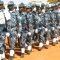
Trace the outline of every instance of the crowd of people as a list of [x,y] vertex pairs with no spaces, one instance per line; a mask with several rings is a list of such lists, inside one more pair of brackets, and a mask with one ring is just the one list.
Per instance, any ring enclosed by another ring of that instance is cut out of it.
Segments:
[[10,48],[9,56],[10,54],[9,60],[13,60],[15,52],[15,48],[16,40],[18,41],[18,45],[20,49],[20,56],[23,57],[24,57],[26,47],[27,49],[27,54],[30,54],[32,50],[32,49],[35,45],[34,46],[35,40],[38,44],[38,50],[40,51],[44,45],[45,43],[45,47],[48,48],[49,46],[50,40],[53,46],[54,44],[54,46],[59,42],[59,38],[58,38],[60,35],[60,3],[56,4],[52,4],[50,7],[49,4],[45,4],[47,5],[43,4],[39,5],[40,4],[32,4],[30,3],[26,5],[27,4],[21,3],[19,4],[18,9],[20,10],[17,10],[17,6],[15,5],[13,1],[9,1],[7,6],[8,10],[6,10],[4,6],[4,2],[0,0],[0,59],[1,60],[1,59],[6,60],[5,55],[5,49],[8,43],[9,45],[9,50]]

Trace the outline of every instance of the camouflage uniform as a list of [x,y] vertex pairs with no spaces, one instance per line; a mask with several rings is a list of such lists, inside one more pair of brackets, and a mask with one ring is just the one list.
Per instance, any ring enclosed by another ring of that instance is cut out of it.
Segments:
[[[22,2],[19,6],[19,18],[18,16],[19,20],[19,32],[21,36],[21,42],[20,40],[21,50],[21,57],[24,57],[25,50],[25,46],[27,37],[27,25],[26,16],[26,12],[24,11],[25,9],[24,8],[25,6]],[[20,10],[21,9],[23,10]]]
[[49,32],[50,28],[49,24],[51,20],[50,16],[50,12],[48,11],[44,13],[44,23],[42,24],[46,24],[44,26],[45,29],[43,30],[45,30],[44,35],[46,43],[46,47],[48,48],[50,37],[50,30]]
[[[0,1],[0,60],[2,59],[5,60],[5,52],[4,47],[5,39],[5,35],[6,33],[4,29],[6,26],[6,22],[10,19],[10,15],[7,9],[6,11],[3,7],[3,3],[4,5],[3,1]],[[8,13],[8,18],[7,16]]]
[[40,13],[38,13],[39,19],[38,27],[39,25],[38,32],[38,36],[39,38],[38,37],[39,45],[39,50],[41,50],[43,46],[44,34],[44,27],[43,23],[44,17],[42,12]]
[[17,33],[16,28],[16,26],[18,22],[17,19],[18,21],[17,16],[17,14],[13,8],[14,8],[14,2],[13,1],[9,1],[8,5],[10,16],[11,14],[11,18],[7,23],[7,29],[10,34],[10,39],[11,37],[10,44],[10,60],[12,60],[13,59],[15,46]]
[[32,36],[33,30],[32,21],[33,23],[32,19],[33,21],[32,15],[32,11],[29,10],[32,10],[31,5],[27,5],[29,6],[26,6],[27,12],[26,17],[28,29],[27,38],[26,42],[28,46],[27,48],[28,52],[29,55],[30,53],[30,52],[32,49]]

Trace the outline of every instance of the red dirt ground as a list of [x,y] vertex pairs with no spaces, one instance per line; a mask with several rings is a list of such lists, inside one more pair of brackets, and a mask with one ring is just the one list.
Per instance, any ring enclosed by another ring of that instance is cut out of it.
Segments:
[[[24,58],[21,58],[20,55],[20,50],[18,49],[14,50],[17,52],[15,52],[15,56],[13,60],[60,60],[60,41],[57,45],[56,43],[56,46],[54,46],[50,45],[48,49],[46,49],[43,47],[44,48],[40,51],[38,51],[38,49],[36,47],[32,49],[32,51],[30,55],[29,54],[28,56],[26,52]],[[6,54],[7,56],[5,57],[10,58],[8,56],[9,54],[8,53]]]

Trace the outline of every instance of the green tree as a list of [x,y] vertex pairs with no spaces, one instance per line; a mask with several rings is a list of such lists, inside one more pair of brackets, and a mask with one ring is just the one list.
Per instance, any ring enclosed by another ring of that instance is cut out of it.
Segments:
[[60,2],[60,0],[57,1]]
[[[58,0],[48,0],[48,2],[50,2],[50,3],[57,3],[58,2]],[[60,1],[60,0],[59,1]]]

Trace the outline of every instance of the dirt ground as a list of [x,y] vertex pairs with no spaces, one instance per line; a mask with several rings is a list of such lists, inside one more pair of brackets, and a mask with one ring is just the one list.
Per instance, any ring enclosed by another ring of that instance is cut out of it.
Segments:
[[[24,58],[21,58],[20,55],[20,49],[18,47],[15,51],[17,52],[15,52],[15,56],[13,60],[60,60],[60,41],[57,45],[56,43],[56,46],[49,45],[49,47],[50,48],[46,49],[43,47],[44,48],[40,51],[39,52],[36,45],[34,49],[33,47],[31,54],[29,55],[28,56],[26,52]],[[9,56],[9,53],[6,53],[6,56],[7,60],[8,60]]]

